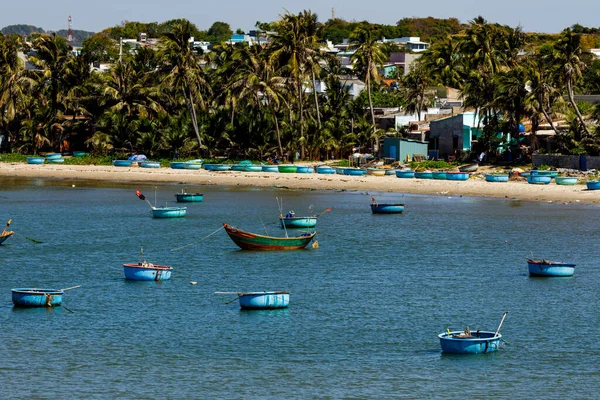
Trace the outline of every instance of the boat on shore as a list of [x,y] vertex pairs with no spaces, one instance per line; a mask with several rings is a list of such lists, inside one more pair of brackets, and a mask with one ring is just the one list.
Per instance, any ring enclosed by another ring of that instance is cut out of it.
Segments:
[[429,171],[415,171],[414,176],[415,178],[420,179],[433,179],[433,172]]
[[587,181],[586,184],[588,190],[600,190],[600,181],[594,180],[590,180],[592,181]]
[[447,178],[447,173],[443,171],[435,171],[431,173],[432,175],[432,179],[439,180],[446,180]]
[[530,184],[548,184],[551,182],[552,178],[551,176],[547,175],[530,174],[527,178],[527,182]]
[[574,275],[575,264],[560,262],[555,262],[543,259],[541,260],[527,259],[528,264],[528,268],[530,276],[547,277],[569,277]]
[[113,162],[113,166],[120,167],[130,167],[131,165],[131,161],[129,160],[114,160]]
[[460,166],[458,168],[460,172],[475,172],[478,170],[479,166],[479,164],[477,163],[471,163],[473,164],[468,164]]
[[152,161],[144,161],[139,163],[140,167],[145,168],[160,168],[160,162]]
[[509,178],[509,175],[507,174],[486,174],[485,178],[487,182],[508,182]]
[[395,173],[396,177],[399,178],[406,179],[410,179],[415,178],[415,171],[408,169],[405,169],[401,170],[396,170]]
[[331,167],[327,166],[317,166],[316,171],[319,174],[335,174],[335,169]]
[[279,170],[277,165],[263,165],[262,168],[262,172],[268,172],[275,173],[279,173]]
[[381,168],[367,168],[367,175],[378,176],[385,176],[385,174],[386,170]]
[[34,164],[38,165],[40,164],[44,164],[45,160],[45,158],[41,157],[28,157],[27,159],[27,163],[30,164]]
[[227,224],[228,223],[222,223],[227,234],[237,246],[244,250],[295,250],[305,248],[313,239],[316,234],[316,231],[301,234],[300,236],[294,237],[276,237],[257,234],[245,231]]
[[576,177],[558,177],[558,176],[554,178],[557,185],[563,185],[570,186],[574,185],[578,183],[578,178]]
[[296,173],[297,171],[297,166],[293,165],[278,165],[278,169],[279,173]]
[[447,172],[446,175],[446,179],[448,180],[461,181],[465,181],[469,179],[469,173],[467,172]]

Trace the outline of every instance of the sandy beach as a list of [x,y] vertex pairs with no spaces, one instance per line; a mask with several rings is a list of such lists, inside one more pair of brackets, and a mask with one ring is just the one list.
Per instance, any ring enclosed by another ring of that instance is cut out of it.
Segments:
[[417,194],[452,196],[470,196],[504,198],[529,201],[600,204],[600,191],[589,191],[584,183],[573,186],[561,186],[553,183],[546,185],[530,185],[525,180],[502,183],[486,182],[483,174],[476,174],[467,181],[400,179],[392,175],[379,177],[375,176],[357,176],[309,174],[293,174],[258,172],[241,172],[231,171],[217,172],[202,170],[102,166],[86,165],[32,165],[24,163],[0,163],[0,176],[9,177],[84,180],[92,180],[129,182],[165,182],[185,184],[190,186],[199,185],[232,185],[262,187],[275,187],[304,190],[351,190],[373,192],[395,192]]

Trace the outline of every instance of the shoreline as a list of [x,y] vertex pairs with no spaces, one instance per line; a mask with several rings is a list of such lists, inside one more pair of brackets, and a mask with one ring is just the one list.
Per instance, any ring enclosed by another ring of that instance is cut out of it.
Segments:
[[600,191],[587,190],[586,185],[562,186],[553,182],[547,185],[532,185],[524,181],[511,181],[504,183],[486,182],[483,175],[476,173],[467,181],[400,179],[393,175],[379,177],[370,175],[358,176],[286,173],[251,172],[191,170],[162,168],[122,167],[87,165],[36,165],[16,163],[0,163],[0,177],[23,178],[35,178],[110,181],[150,183],[177,183],[189,185],[221,185],[259,187],[274,187],[303,190],[339,190],[372,191],[429,195],[487,197],[529,201],[600,204]]

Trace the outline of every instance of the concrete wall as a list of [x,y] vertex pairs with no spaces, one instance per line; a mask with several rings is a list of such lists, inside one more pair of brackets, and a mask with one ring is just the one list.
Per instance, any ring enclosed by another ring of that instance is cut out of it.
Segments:
[[[580,156],[574,155],[556,155],[534,154],[532,157],[532,167],[539,167],[545,165],[552,166],[557,168],[580,169]],[[600,157],[594,156],[585,156],[585,166],[587,170],[594,169],[600,169]]]

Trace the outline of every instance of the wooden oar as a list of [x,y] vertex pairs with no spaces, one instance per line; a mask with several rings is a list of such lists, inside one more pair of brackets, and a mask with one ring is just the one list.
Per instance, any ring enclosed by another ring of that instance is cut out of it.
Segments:
[[60,289],[60,291],[64,291],[73,289],[78,288],[79,288],[82,286],[80,285],[71,287],[68,288]]
[[5,233],[9,227],[12,222],[12,218],[10,219],[9,219],[3,231],[3,233]]
[[495,337],[497,337],[507,314],[508,314],[508,311],[504,312],[504,313],[498,328],[494,336]]

